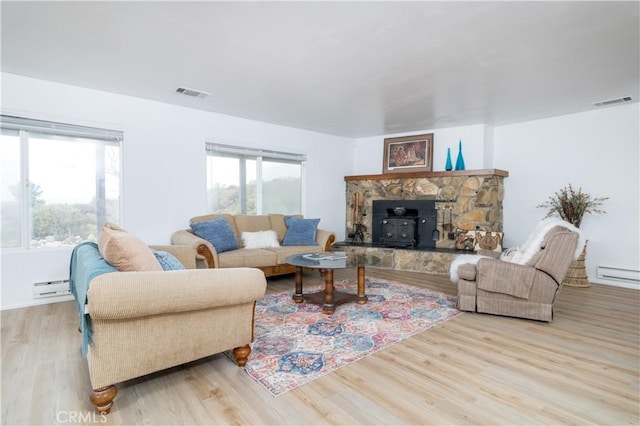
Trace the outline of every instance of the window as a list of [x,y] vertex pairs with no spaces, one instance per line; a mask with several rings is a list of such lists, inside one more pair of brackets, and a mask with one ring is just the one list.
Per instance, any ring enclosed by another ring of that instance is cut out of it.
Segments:
[[0,163],[2,167],[0,177],[1,204],[0,211],[2,217],[1,238],[1,248],[35,248],[69,246],[85,241],[94,240],[105,221],[120,222],[120,145],[122,138],[121,132],[1,115],[0,120]]
[[256,150],[211,143],[207,143],[207,205],[210,212],[237,214],[266,214],[271,213],[302,214],[303,165],[306,159],[305,155],[262,150]]

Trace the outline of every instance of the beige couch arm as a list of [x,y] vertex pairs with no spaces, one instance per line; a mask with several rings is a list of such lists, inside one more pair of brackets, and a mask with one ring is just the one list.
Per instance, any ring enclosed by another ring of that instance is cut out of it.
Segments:
[[252,268],[226,268],[224,269],[202,269],[158,272],[117,272],[100,275],[92,281],[88,291],[88,314],[95,319],[124,319],[207,309],[212,307],[229,306],[256,301],[264,295],[266,290],[266,280],[262,271]]
[[317,243],[323,248],[323,251],[330,251],[331,245],[335,242],[336,236],[334,232],[332,232],[320,229],[317,229],[316,238]]
[[180,230],[173,233],[171,237],[171,245],[187,245],[192,247],[195,249],[198,256],[205,259],[208,268],[214,268],[219,264],[218,255],[214,247],[210,242],[199,237],[187,230]]

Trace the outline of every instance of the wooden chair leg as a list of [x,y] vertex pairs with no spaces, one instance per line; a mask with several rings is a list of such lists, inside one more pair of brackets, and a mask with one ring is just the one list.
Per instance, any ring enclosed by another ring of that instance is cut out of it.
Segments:
[[249,345],[245,345],[243,346],[234,348],[233,350],[233,354],[236,360],[237,364],[241,367],[245,365],[246,365],[249,356],[251,352],[251,349]]
[[113,400],[117,393],[117,389],[115,385],[111,385],[101,388],[92,390],[90,394],[90,400],[96,407],[96,412],[101,413],[108,414],[113,404]]

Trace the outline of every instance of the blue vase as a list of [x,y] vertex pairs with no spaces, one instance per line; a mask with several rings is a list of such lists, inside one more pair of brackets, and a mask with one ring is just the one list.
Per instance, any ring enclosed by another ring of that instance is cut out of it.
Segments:
[[459,142],[459,150],[456,162],[455,170],[465,170],[465,166],[464,159],[462,153],[462,148],[461,139]]
[[446,171],[451,171],[453,168],[450,151],[450,148],[447,148],[447,156],[445,168]]

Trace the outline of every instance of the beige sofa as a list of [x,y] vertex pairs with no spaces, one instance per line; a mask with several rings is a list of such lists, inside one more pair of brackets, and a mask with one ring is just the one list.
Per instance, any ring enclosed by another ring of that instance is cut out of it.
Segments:
[[[196,269],[196,254],[190,246],[156,246],[151,248],[170,252],[185,266],[185,270],[164,271],[112,272],[103,273],[89,280],[85,306],[78,304],[89,317],[91,340],[86,353],[92,388],[90,399],[100,413],[109,413],[117,392],[115,384],[232,349],[237,362],[241,366],[245,364],[250,353],[249,344],[253,341],[254,313],[255,302],[266,293],[266,281],[262,272],[252,268],[208,269]],[[109,268],[97,252],[97,247],[85,246],[72,256],[72,268]],[[79,287],[82,283],[72,282],[75,297],[74,286]],[[88,327],[82,325],[83,337]],[[81,315],[81,324],[87,318]]]
[[198,267],[218,268],[241,267],[253,267],[262,270],[267,277],[277,275],[295,273],[295,267],[286,263],[285,259],[289,256],[295,254],[323,251],[328,251],[335,240],[335,233],[318,228],[316,236],[317,245],[293,246],[285,246],[254,249],[247,249],[242,246],[242,233],[272,230],[276,232],[279,242],[281,243],[287,230],[283,214],[255,215],[212,214],[191,218],[190,224],[212,220],[222,216],[231,226],[237,240],[239,249],[218,253],[212,244],[194,234],[190,229],[176,231],[171,237],[171,244],[188,245],[196,250],[200,258]]

